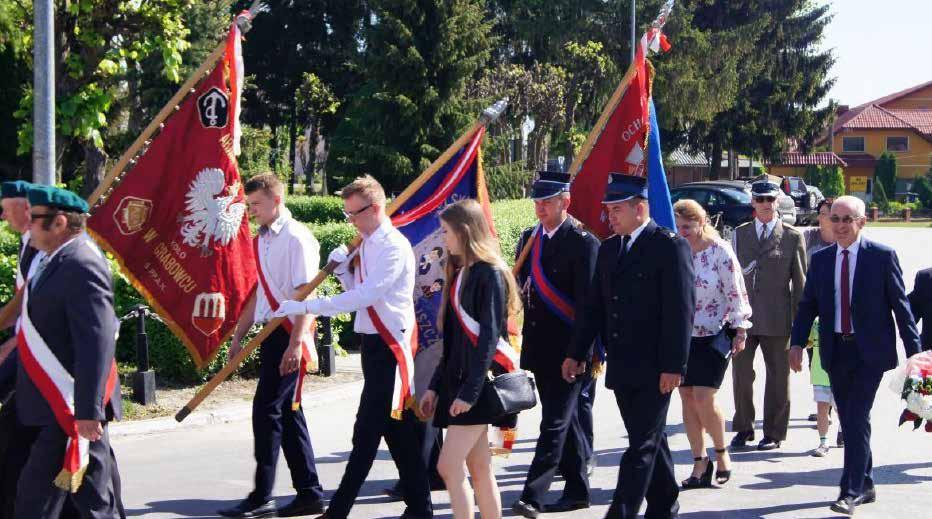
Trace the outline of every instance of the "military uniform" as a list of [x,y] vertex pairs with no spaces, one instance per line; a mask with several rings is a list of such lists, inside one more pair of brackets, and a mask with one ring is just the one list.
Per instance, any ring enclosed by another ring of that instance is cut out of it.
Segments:
[[[589,373],[570,384],[562,378],[561,367],[569,352],[573,322],[580,311],[590,285],[599,243],[595,236],[579,227],[574,220],[568,218],[548,233],[538,226],[527,229],[523,232],[516,251],[518,256],[533,234],[537,242],[524,263],[518,277],[524,297],[525,310],[521,367],[534,373],[542,408],[539,438],[520,501],[539,511],[546,507],[542,500],[558,472],[566,483],[559,502],[567,506],[588,504],[590,499],[587,465],[592,453],[591,438],[587,436],[586,418],[581,416],[583,409],[591,410],[590,391],[583,397],[583,390],[591,380]],[[559,195],[569,186],[569,174],[542,172],[533,189],[532,198],[539,200]],[[553,293],[546,288],[540,288],[533,275],[536,269],[542,283],[548,283],[570,307],[554,308]]]
[[[607,518],[635,518],[645,497],[647,502],[646,517],[675,517],[678,512],[678,485],[674,476],[673,463],[664,430],[671,394],[662,394],[659,389],[660,374],[685,374],[691,336],[694,301],[694,276],[691,252],[686,240],[648,220],[627,237],[614,236],[604,241],[599,250],[593,283],[575,329],[573,359],[586,363],[591,357],[593,340],[599,333],[603,337],[607,351],[606,388],[613,390],[629,437],[629,445],[621,459],[618,482]],[[604,203],[617,203],[634,197],[647,198],[646,179],[613,173]]]
[[[66,499],[66,486],[72,491],[71,498],[83,517],[98,519],[119,517],[119,498],[114,487],[116,466],[109,443],[107,422],[119,418],[121,411],[120,391],[114,361],[117,320],[114,313],[112,281],[108,262],[86,234],[77,234],[45,258],[30,280],[21,318],[29,346],[21,341],[17,349],[20,359],[16,385],[17,413],[24,426],[35,428],[36,437],[21,474],[16,501],[16,517],[45,518],[58,516]],[[43,373],[58,386],[60,377],[48,368],[56,362],[72,379],[74,395],[71,411],[74,420],[93,420],[101,422],[103,437],[82,447],[88,459],[87,465],[74,472],[63,470],[63,454],[81,443],[67,433],[59,420],[60,408],[49,397],[49,386],[37,373]],[[29,191],[28,197],[31,205],[82,213],[87,211],[87,204],[72,192],[45,186],[37,186]],[[40,360],[37,337],[51,357]]]

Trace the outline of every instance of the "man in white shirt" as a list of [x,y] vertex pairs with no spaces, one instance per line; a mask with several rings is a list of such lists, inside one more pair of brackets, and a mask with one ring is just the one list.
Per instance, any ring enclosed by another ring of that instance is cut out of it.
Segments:
[[754,405],[753,384],[755,379],[754,358],[758,348],[762,349],[767,373],[764,399],[763,436],[757,447],[760,451],[779,448],[786,438],[790,413],[789,382],[789,367],[786,354],[793,316],[802,292],[807,266],[805,242],[801,233],[793,227],[782,224],[777,209],[777,198],[782,195],[778,185],[768,181],[760,181],[753,184],[751,190],[755,218],[752,222],[738,227],[734,236],[734,249],[742,268],[751,306],[753,311],[752,326],[748,331],[746,349],[734,357],[732,370],[735,407],[732,429],[737,433],[730,444],[733,450],[743,450],[754,437],[755,409]]
[[341,264],[334,272],[346,291],[333,297],[320,297],[306,301],[286,301],[274,315],[333,315],[356,311],[354,330],[361,336],[362,366],[365,380],[352,439],[353,446],[343,478],[323,518],[346,519],[376,456],[383,435],[396,464],[407,509],[402,518],[422,518],[433,517],[426,463],[421,455],[415,424],[416,417],[407,405],[413,395],[413,368],[415,316],[413,298],[416,272],[415,257],[410,243],[392,224],[385,211],[386,201],[384,190],[373,177],[366,175],[355,180],[342,190],[345,217],[356,227],[362,238],[357,258],[347,259],[347,249],[342,247],[332,252],[329,259]]
[[819,317],[819,341],[822,364],[828,374],[844,439],[844,466],[840,482],[840,493],[831,510],[852,516],[856,507],[877,500],[872,474],[870,411],[883,374],[897,365],[896,330],[900,335],[907,358],[921,351],[918,332],[909,307],[896,251],[860,236],[866,220],[864,202],[857,198],[843,195],[832,204],[831,219],[836,244],[814,254],[792,331],[792,347],[789,354],[789,363],[794,371],[801,371],[803,349],[815,318]]
[[[262,517],[276,514],[280,517],[301,516],[323,512],[323,492],[316,469],[313,450],[303,410],[300,405],[300,388],[313,340],[310,334],[312,317],[301,315],[277,328],[260,346],[260,375],[253,403],[254,454],[256,459],[255,488],[246,499],[235,506],[217,512],[224,517]],[[233,335],[228,357],[233,358],[241,349],[243,338],[254,323],[263,323],[271,319],[272,310],[283,300],[290,299],[316,276],[319,263],[319,245],[308,228],[292,218],[284,203],[284,186],[272,173],[252,177],[244,186],[250,214],[260,226],[255,248],[260,280],[253,295],[244,307]],[[284,452],[297,496],[291,503],[277,510],[271,495],[280,448]]]

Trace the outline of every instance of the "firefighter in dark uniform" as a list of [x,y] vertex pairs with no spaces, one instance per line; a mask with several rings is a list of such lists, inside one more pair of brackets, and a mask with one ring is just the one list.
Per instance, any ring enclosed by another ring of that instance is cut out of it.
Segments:
[[[583,389],[588,387],[592,377],[588,372],[570,382],[563,380],[561,367],[570,350],[573,323],[578,315],[590,285],[599,245],[597,238],[577,225],[567,212],[570,203],[569,174],[557,172],[541,172],[531,194],[540,224],[524,231],[518,246],[518,255],[531,236],[535,237],[531,252],[526,259],[519,274],[525,306],[521,368],[531,371],[535,376],[542,406],[542,417],[538,442],[521,497],[512,506],[514,512],[525,517],[535,517],[541,512],[565,512],[589,507],[588,461],[592,453],[592,445],[580,416]],[[563,494],[555,503],[545,504],[543,500],[557,472],[563,477],[565,484]]]
[[670,230],[656,225],[650,218],[647,200],[648,192],[645,178],[612,173],[603,202],[615,235],[601,243],[592,286],[574,329],[573,350],[563,365],[563,375],[569,382],[577,378],[591,357],[593,341],[599,333],[605,340],[607,355],[606,387],[614,392],[629,437],[629,445],[621,459],[617,486],[606,518],[636,518],[642,502],[647,501],[646,518],[670,518],[678,515],[678,484],[675,479],[673,463],[664,429],[672,391],[680,384],[686,368],[694,308],[694,276],[691,251],[686,241]]

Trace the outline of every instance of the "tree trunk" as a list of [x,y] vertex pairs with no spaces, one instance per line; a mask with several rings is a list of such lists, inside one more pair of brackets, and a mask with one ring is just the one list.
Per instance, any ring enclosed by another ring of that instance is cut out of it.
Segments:
[[316,172],[316,149],[319,141],[318,120],[314,119],[311,124],[307,146],[308,148],[307,159],[304,165],[304,170],[305,176],[304,180],[305,184],[305,193],[308,194],[312,191],[313,180]]
[[272,124],[270,128],[272,133],[272,138],[271,147],[268,159],[269,170],[277,175],[278,175],[278,159],[277,161],[279,146],[279,126],[276,124]]
[[712,143],[712,151],[710,159],[709,176],[709,180],[719,180],[720,176],[720,171],[723,153],[722,144],[717,140]]
[[[289,178],[288,189],[289,195],[293,194],[296,181],[296,177],[294,164],[296,156],[297,126],[297,114],[296,99],[292,96],[291,103],[289,133],[290,137],[289,148],[289,152],[287,166],[289,169]],[[306,185],[306,190],[309,188]]]
[[96,189],[105,176],[105,169],[108,156],[104,150],[96,147],[93,143],[85,143],[83,146],[84,149],[85,161],[84,183],[81,194],[86,198]]

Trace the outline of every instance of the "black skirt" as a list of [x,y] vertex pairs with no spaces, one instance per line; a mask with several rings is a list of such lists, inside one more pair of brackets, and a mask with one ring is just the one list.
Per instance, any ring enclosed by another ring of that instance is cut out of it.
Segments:
[[714,336],[698,337],[693,336],[691,341],[686,374],[682,386],[686,387],[695,386],[708,387],[719,389],[721,385],[728,366],[728,359],[724,358],[713,348],[712,343]]
[[[455,397],[451,399],[442,387],[438,392],[437,405],[433,419],[433,426],[440,428],[445,428],[451,425],[463,425],[461,426],[490,424],[489,420],[479,415],[475,406],[467,412],[454,417],[450,416],[449,410]],[[490,425],[501,427],[516,427],[517,423],[517,414],[507,416],[498,420]]]

